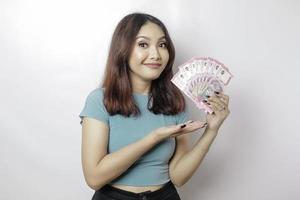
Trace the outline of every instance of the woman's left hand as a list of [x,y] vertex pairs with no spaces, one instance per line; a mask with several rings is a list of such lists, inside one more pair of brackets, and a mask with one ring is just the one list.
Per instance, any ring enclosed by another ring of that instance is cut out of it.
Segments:
[[207,114],[206,118],[207,122],[207,127],[208,129],[218,131],[223,122],[230,113],[229,108],[228,110],[229,96],[224,94],[220,93],[219,94],[215,93],[215,96],[210,96],[206,98],[207,102],[204,101],[204,103],[210,107],[213,111],[213,113],[211,114]]

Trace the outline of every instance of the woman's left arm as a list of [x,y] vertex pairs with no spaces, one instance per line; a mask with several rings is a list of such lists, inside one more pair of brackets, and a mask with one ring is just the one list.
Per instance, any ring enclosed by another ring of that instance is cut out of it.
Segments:
[[181,186],[185,184],[191,177],[197,169],[201,163],[208,151],[211,145],[218,133],[219,129],[223,122],[229,114],[230,112],[228,108],[229,97],[221,93],[217,94],[216,92],[216,96],[210,97],[207,98],[207,105],[211,107],[214,113],[206,115],[207,124],[206,128],[203,134],[192,148],[192,149],[183,154],[177,162],[175,166],[171,169],[170,173],[172,181],[176,181],[176,186]]

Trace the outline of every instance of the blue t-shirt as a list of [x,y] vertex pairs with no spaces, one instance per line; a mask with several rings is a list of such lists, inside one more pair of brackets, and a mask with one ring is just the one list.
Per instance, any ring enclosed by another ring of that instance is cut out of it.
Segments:
[[[108,154],[117,151],[122,148],[143,138],[152,131],[157,128],[170,125],[179,124],[187,121],[187,113],[185,111],[176,115],[172,115],[154,114],[147,109],[148,95],[133,93],[135,101],[141,112],[141,115],[136,117],[128,117],[118,114],[110,116],[103,103],[103,88],[97,88],[88,94],[84,107],[79,116],[81,118],[80,125],[84,116],[96,119],[108,124],[109,126],[109,131]],[[175,151],[175,138],[169,138],[156,145],[142,156],[129,168],[122,174],[111,182],[124,185],[139,186],[160,185],[170,181],[169,172],[169,161]]]

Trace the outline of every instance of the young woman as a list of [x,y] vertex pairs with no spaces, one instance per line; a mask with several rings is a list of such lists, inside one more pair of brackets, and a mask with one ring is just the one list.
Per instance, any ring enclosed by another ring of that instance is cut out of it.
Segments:
[[[92,200],[125,200],[146,199],[175,200],[180,199],[175,186],[179,187],[186,183],[197,169],[217,134],[222,123],[229,113],[228,106],[228,95],[221,94],[208,98],[207,102],[215,112],[207,116],[207,122],[187,120],[187,115],[184,98],[180,91],[170,81],[173,75],[172,70],[175,54],[174,46],[166,28],[160,20],[150,15],[141,13],[134,13],[124,17],[117,26],[113,35],[107,62],[104,81],[102,86],[91,91],[87,97],[84,107],[80,114],[82,127],[82,164],[84,176],[87,183],[95,191]],[[204,127],[205,132],[190,151],[188,145],[188,134]]]

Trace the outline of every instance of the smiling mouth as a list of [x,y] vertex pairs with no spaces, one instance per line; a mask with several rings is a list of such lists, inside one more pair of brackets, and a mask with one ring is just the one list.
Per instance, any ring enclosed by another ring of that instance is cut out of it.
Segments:
[[158,68],[162,66],[162,64],[156,63],[148,63],[144,64],[145,66],[153,68]]

